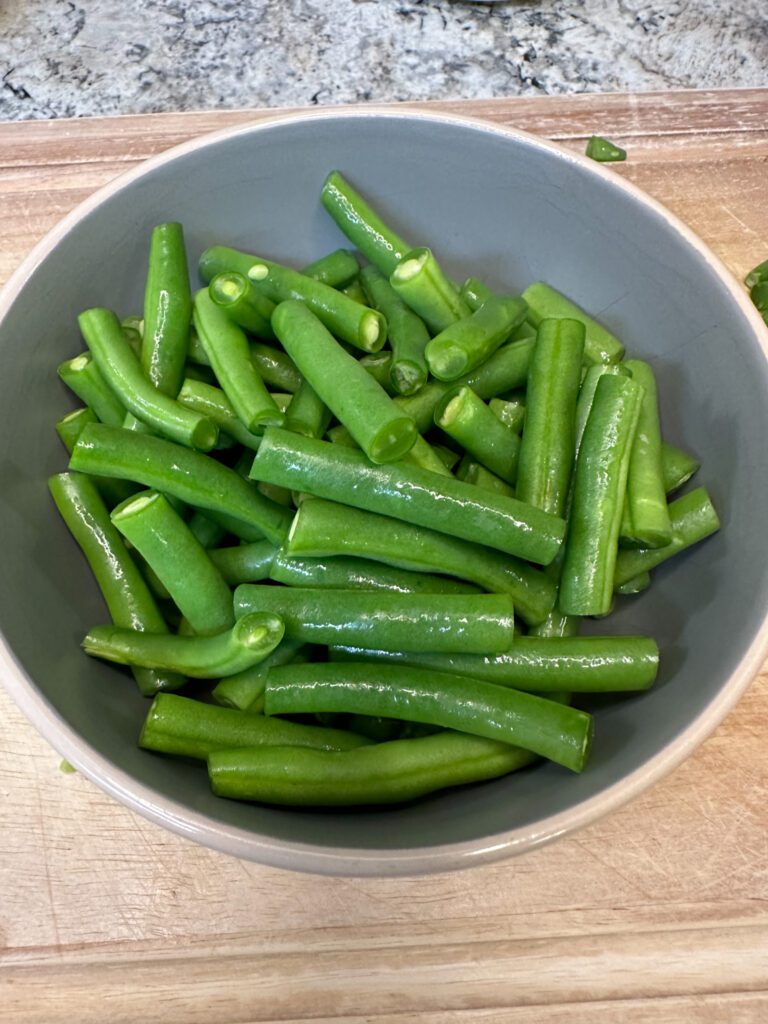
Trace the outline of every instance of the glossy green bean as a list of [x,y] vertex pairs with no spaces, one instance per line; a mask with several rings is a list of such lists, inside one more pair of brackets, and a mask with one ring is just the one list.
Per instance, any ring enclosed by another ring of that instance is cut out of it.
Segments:
[[456,474],[457,478],[487,490],[512,497],[516,496],[514,488],[476,461],[470,455],[465,455],[460,464]]
[[178,394],[178,401],[183,405],[207,417],[217,425],[220,431],[220,440],[224,436],[243,445],[252,450],[257,450],[261,440],[261,434],[253,433],[246,428],[236,413],[223,389],[187,377]]
[[85,341],[105,380],[126,409],[152,429],[178,443],[206,451],[214,447],[218,438],[218,429],[212,421],[188,409],[153,386],[143,372],[141,364],[124,338],[118,319],[111,311],[94,307],[79,315],[78,322]]
[[219,382],[237,415],[248,431],[253,433],[268,425],[282,425],[285,419],[269,393],[250,355],[250,350],[246,336],[211,299],[207,289],[201,289],[195,294],[193,317],[196,330],[201,343],[207,354]]
[[212,698],[218,705],[256,712],[263,712],[265,690],[267,674],[270,668],[288,664],[296,664],[307,660],[310,648],[298,641],[289,640],[284,638],[274,651],[258,664],[240,673],[235,674],[219,681],[210,693]]
[[517,434],[521,434],[525,423],[526,404],[524,399],[516,397],[506,399],[492,398],[488,405],[492,412],[507,426]]
[[646,590],[652,582],[650,572],[642,572],[635,577],[615,587],[615,593],[630,596],[638,594]]
[[86,654],[119,663],[182,673],[193,678],[216,679],[233,675],[260,662],[279,644],[283,636],[283,623],[276,615],[255,613],[241,617],[229,631],[212,636],[164,635],[108,626],[93,627],[85,636],[82,645]]
[[[87,406],[70,412],[56,423],[56,431],[68,454],[71,454],[77,441],[86,425],[98,422],[95,412]],[[136,491],[136,486],[128,481],[91,476],[107,506],[112,507],[127,499]]]
[[357,249],[384,274],[389,276],[410,247],[406,242],[382,221],[380,217],[343,177],[338,171],[333,171],[328,175],[321,192],[321,202],[341,230]]
[[578,772],[583,769],[591,746],[593,722],[589,714],[560,703],[527,693],[470,678],[400,665],[364,663],[327,663],[284,667],[269,670],[265,697],[266,715],[326,711],[336,711],[392,717],[449,728],[520,746]]
[[286,637],[310,643],[346,643],[397,650],[413,650],[501,652],[512,644],[514,621],[512,599],[507,595],[485,594],[405,594],[385,591],[333,590],[243,584],[235,590],[235,613],[238,617],[258,611],[271,613],[284,620]]
[[661,450],[661,455],[663,482],[666,494],[672,493],[689,480],[700,469],[700,464],[697,460],[680,449],[674,446],[662,441]]
[[215,548],[208,551],[209,558],[227,583],[232,586],[247,582],[256,582],[270,578],[270,572],[273,560],[278,549],[267,539],[231,547]]
[[460,386],[448,392],[440,399],[434,414],[435,424],[456,441],[475,459],[492,472],[509,483],[514,483],[517,475],[519,454],[521,445],[520,437],[497,418],[470,387]]
[[194,511],[187,524],[192,533],[201,545],[206,549],[213,548],[220,543],[226,535],[225,529],[219,524],[215,522],[199,511]]
[[527,304],[520,298],[501,296],[492,296],[470,315],[449,325],[431,340],[425,349],[425,357],[431,373],[439,380],[454,381],[470,372],[486,361],[524,320],[527,312]]
[[564,517],[575,456],[575,416],[581,378],[585,331],[581,322],[567,319],[546,319],[539,326],[536,344],[529,369],[527,382],[525,428],[519,453],[516,492],[520,499],[555,515]]
[[144,298],[144,313],[141,361],[145,374],[157,389],[172,398],[176,397],[182,383],[189,341],[192,306],[186,251],[182,226],[174,221],[155,226],[151,237],[148,270]]
[[445,461],[435,449],[435,448],[422,438],[421,435],[417,435],[415,442],[403,459],[405,463],[419,467],[442,476],[451,476],[450,470],[447,466]]
[[637,429],[630,459],[621,531],[622,539],[640,547],[662,547],[671,541],[671,530],[664,483],[661,450],[661,436],[656,383],[653,371],[647,363],[639,360],[628,360],[624,364],[634,378],[644,389]]
[[[301,376],[289,357],[282,351],[270,345],[252,341],[249,346],[250,357],[265,384],[282,392],[295,393],[303,382]],[[210,361],[194,330],[190,343],[189,361],[202,366],[210,366]]]
[[356,662],[374,660],[412,665],[426,670],[463,675],[499,685],[532,692],[625,692],[646,690],[652,686],[657,676],[659,660],[658,646],[652,638],[641,636],[593,636],[558,638],[541,638],[528,635],[517,637],[508,651],[493,655],[409,653],[365,650],[361,648],[334,646],[330,651],[331,660]]
[[301,386],[294,396],[286,412],[285,423],[286,429],[311,437],[320,438],[325,434],[332,417],[331,412],[308,381],[304,380]]
[[258,713],[203,703],[199,701],[171,694],[161,694],[155,698],[146,716],[139,739],[139,746],[144,749],[166,754],[204,759],[213,751],[265,746],[302,747],[336,751],[350,750],[368,744],[366,739],[349,732],[266,717]]
[[392,365],[392,353],[388,351],[379,351],[381,352],[364,355],[359,361],[360,364],[391,397],[396,394],[391,375]]
[[350,284],[358,275],[360,267],[354,252],[343,248],[339,248],[303,267],[301,271],[304,275],[338,289]]
[[[217,275],[223,273],[235,273],[247,278],[249,269],[258,261],[259,256],[224,246],[213,246],[204,251],[200,258],[198,267],[201,278],[208,284]],[[338,287],[353,277],[359,268],[353,253],[348,253],[344,250],[338,250],[305,266],[300,273],[334,287]],[[351,273],[351,259],[355,264],[355,272]]]
[[320,398],[342,423],[373,462],[390,462],[402,458],[414,444],[417,434],[413,421],[404,415],[354,357],[344,351],[310,309],[301,302],[292,300],[279,304],[273,317],[273,326],[277,335],[305,378]]
[[585,152],[586,156],[598,162],[613,162],[626,160],[627,154],[626,150],[616,145],[609,140],[593,134],[588,140]]
[[208,769],[213,791],[217,796],[287,806],[330,806],[383,805],[409,801],[445,788],[497,778],[523,768],[536,758],[532,753],[506,744],[457,732],[442,731],[432,735],[380,743],[344,753],[269,747],[246,750],[218,751],[208,757]]
[[125,417],[125,407],[106,382],[97,365],[89,353],[84,353],[60,364],[57,371],[59,377],[82,402],[93,410],[100,422],[117,427],[121,426]]
[[[167,633],[167,626],[147,585],[114,525],[92,479],[78,473],[63,473],[49,478],[49,487],[55,503],[63,519],[86,558],[104,598],[111,618],[116,626],[149,631],[156,634]],[[141,693],[147,697],[161,690],[177,689],[185,682],[182,675],[136,667],[134,675]]]
[[652,549],[625,549],[619,552],[616,562],[614,585],[622,586],[642,573],[649,571],[668,559],[717,531],[720,526],[719,519],[705,488],[697,488],[669,504],[672,539],[668,546]]
[[555,586],[543,573],[520,561],[477,544],[461,540],[388,517],[317,499],[310,499],[301,503],[284,548],[291,557],[330,557],[340,555],[371,559],[411,571],[436,573],[468,580],[491,592],[507,594],[513,598],[516,613],[530,625],[542,621],[552,608],[555,600]]
[[137,434],[100,424],[89,424],[83,431],[72,453],[70,467],[76,471],[131,480],[175,497],[186,503],[207,511],[208,517],[227,516],[225,527],[249,540],[264,537],[279,544],[287,532],[292,518],[288,512],[262,496],[235,472],[211,458],[163,439]]
[[595,364],[587,368],[580,389],[576,407],[575,444],[575,454],[578,456],[586,425],[592,406],[597,385],[601,377],[605,375],[611,375],[630,376],[623,364]]
[[114,525],[142,556],[157,576],[195,633],[199,635],[218,634],[232,627],[234,620],[231,592],[221,573],[181,517],[171,506],[163,495],[149,490],[131,498],[112,511],[111,518]]
[[423,320],[413,312],[392,287],[387,278],[372,264],[360,271],[360,280],[370,305],[380,311],[387,320],[389,341],[392,351],[390,374],[393,387],[398,394],[409,395],[419,390],[426,382],[429,373],[424,351],[429,341],[429,334]]
[[339,445],[305,438],[274,428],[268,428],[253,464],[251,478],[269,482],[430,528],[442,533],[484,544],[539,564],[548,564],[559,550],[565,531],[564,521],[508,497],[481,490],[469,484],[400,463],[383,466],[371,465],[363,454]]
[[439,333],[455,322],[469,316],[471,311],[454,286],[445,275],[431,250],[427,248],[418,248],[406,253],[390,275],[390,284],[399,297],[421,318],[433,333]]
[[468,277],[460,288],[460,294],[466,303],[473,312],[480,308],[486,301],[495,297],[495,292],[477,278],[473,277]]
[[564,614],[583,615],[604,615],[610,610],[614,584],[614,573],[629,462],[643,395],[643,387],[629,377],[604,375],[599,380],[577,460],[568,534],[565,548],[559,596],[559,608]]
[[214,276],[209,282],[208,291],[211,301],[224,312],[229,320],[242,329],[260,338],[273,339],[274,335],[271,325],[271,316],[276,304],[259,292],[244,274],[234,271],[225,271]]
[[528,319],[537,327],[543,319],[573,319],[583,322],[585,329],[585,338],[584,359],[590,363],[616,363],[624,356],[624,346],[619,340],[580,308],[555,289],[543,282],[536,282],[528,287],[522,294],[529,307]]

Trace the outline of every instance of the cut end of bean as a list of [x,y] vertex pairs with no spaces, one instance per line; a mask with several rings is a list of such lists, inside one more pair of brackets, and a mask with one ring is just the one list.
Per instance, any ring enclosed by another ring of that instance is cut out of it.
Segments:
[[386,463],[398,461],[410,451],[416,441],[417,433],[414,422],[408,416],[392,420],[371,442],[368,454],[371,460],[376,463]]
[[262,281],[269,275],[269,268],[263,264],[255,264],[249,269],[248,274],[249,279],[256,281]]
[[285,627],[283,621],[278,616],[260,612],[253,612],[240,618],[234,628],[234,637],[238,642],[251,649],[259,649],[270,643],[272,647],[276,647],[284,635]]
[[419,274],[428,258],[428,251],[424,250],[418,250],[408,256],[397,266],[392,275],[392,277],[395,281],[402,282],[410,281]]
[[115,521],[123,520],[139,512],[159,500],[161,496],[156,492],[145,492],[134,497],[128,499],[115,508],[111,514],[111,518]]
[[414,362],[402,360],[392,364],[391,375],[392,384],[398,394],[406,396],[416,393],[426,383],[426,375],[423,368]]
[[438,379],[445,381],[455,380],[466,372],[468,367],[468,358],[464,350],[450,342],[432,341],[426,347],[425,356],[432,374]]
[[360,340],[365,349],[370,352],[378,352],[382,347],[386,337],[386,333],[382,316],[375,311],[371,311],[363,316],[360,323]]
[[211,299],[219,305],[229,305],[243,296],[246,290],[246,283],[240,274],[226,272],[216,276],[210,283],[209,292]]
[[200,451],[205,452],[212,450],[217,443],[219,436],[219,430],[217,425],[211,420],[206,417],[201,417],[200,421],[193,430],[191,436],[191,442],[193,447]]
[[449,426],[457,420],[461,415],[464,404],[467,388],[463,386],[459,388],[449,391],[438,404],[435,411],[435,423],[439,426]]
[[71,359],[61,364],[59,371],[66,370],[77,372],[84,370],[87,365],[91,362],[91,356],[85,353]]

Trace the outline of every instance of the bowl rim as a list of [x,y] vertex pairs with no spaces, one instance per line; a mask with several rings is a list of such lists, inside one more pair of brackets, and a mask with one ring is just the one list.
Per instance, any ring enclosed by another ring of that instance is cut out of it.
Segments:
[[[128,808],[182,836],[212,849],[269,866],[318,874],[379,877],[443,872],[484,864],[533,849],[580,828],[621,807],[675,769],[712,733],[742,696],[768,656],[768,611],[741,659],[716,696],[685,729],[640,767],[594,796],[538,822],[508,829],[493,836],[431,846],[382,850],[351,847],[326,847],[315,844],[269,839],[246,829],[220,823],[140,783],[82,739],[42,694],[0,632],[0,682],[29,721],[49,744],[89,779]],[[450,124],[525,144],[589,173],[662,218],[716,273],[752,330],[756,344],[768,361],[768,333],[744,290],[718,257],[682,220],[632,182],[580,154],[523,130],[455,113],[384,105],[276,113],[253,122],[207,133],[155,155],[110,180],[72,210],[37,243],[0,291],[0,326],[30,276],[74,226],[113,195],[158,168],[224,140],[308,122],[365,118]]]

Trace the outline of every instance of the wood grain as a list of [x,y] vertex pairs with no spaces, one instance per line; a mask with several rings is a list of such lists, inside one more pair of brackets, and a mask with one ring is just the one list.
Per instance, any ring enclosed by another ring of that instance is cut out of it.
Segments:
[[[467,872],[412,879],[329,879],[285,873],[218,855],[170,835],[118,805],[79,775],[61,775],[57,756],[0,693],[0,1022],[14,1024],[121,1022],[343,1024],[754,1024],[768,1018],[768,673],[764,672],[716,734],[671,777],[607,820],[528,856]],[[435,106],[535,131],[581,150],[585,137],[597,131],[627,145],[631,159],[618,169],[682,215],[739,276],[768,251],[768,90],[579,97],[441,104]],[[4,279],[33,244],[82,198],[133,163],[203,132],[259,118],[259,111],[239,111],[0,125],[0,278]]]

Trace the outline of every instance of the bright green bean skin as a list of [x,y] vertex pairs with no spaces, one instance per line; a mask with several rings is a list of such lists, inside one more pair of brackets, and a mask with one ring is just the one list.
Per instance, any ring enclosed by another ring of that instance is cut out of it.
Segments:
[[[86,424],[98,422],[95,412],[90,407],[83,407],[68,414],[56,423],[56,431],[68,454],[70,455]],[[136,490],[136,486],[128,481],[91,476],[99,492],[106,504],[111,507],[116,505],[130,497]]]
[[228,585],[233,586],[247,582],[256,582],[270,578],[270,572],[273,560],[278,549],[269,541],[263,540],[231,547],[215,548],[208,551],[209,558],[216,567]]
[[331,412],[306,379],[294,396],[287,409],[285,421],[286,429],[311,437],[319,438],[324,435],[331,420]]
[[[477,542],[540,564],[548,564],[559,550],[565,531],[565,522],[508,497],[481,490],[469,484],[400,463],[384,466],[371,465],[363,454],[340,445],[301,437],[275,428],[268,428],[253,464],[251,477],[409,522],[460,538]],[[95,425],[85,430],[97,430]]]
[[409,395],[419,390],[426,382],[429,373],[424,351],[430,339],[425,323],[403,301],[390,284],[388,279],[372,264],[360,271],[360,280],[369,304],[381,312],[387,320],[389,341],[392,349],[391,381],[395,391],[402,395]]
[[[265,384],[282,392],[295,393],[302,383],[302,378],[292,362],[286,354],[273,346],[259,342],[250,342],[249,349],[251,359]],[[210,361],[196,333],[193,329],[190,345],[189,357],[191,362],[200,366],[210,366]],[[208,383],[215,383],[215,378]]]
[[[169,630],[146,583],[114,525],[92,479],[76,473],[62,473],[50,478],[49,487],[55,503],[63,519],[86,558],[104,598],[111,618],[116,626],[162,634]],[[140,692],[146,697],[161,691],[179,688],[185,681],[182,675],[135,667],[134,674]]]
[[410,247],[406,242],[384,223],[378,215],[352,187],[337,170],[328,175],[321,192],[321,202],[339,228],[368,261],[376,266],[382,274],[390,275]]
[[360,365],[357,360],[340,346],[316,316],[301,302],[290,300],[279,305],[273,316],[273,326],[279,339],[305,378],[320,398],[348,430],[372,462],[391,462],[402,458],[414,444],[417,434],[413,421],[402,413],[376,382]]
[[398,568],[363,558],[334,556],[305,558],[291,556],[279,551],[275,557],[270,570],[270,578],[285,585],[309,588],[383,590],[404,593],[426,594],[431,593],[478,593],[478,587],[462,581]]
[[251,433],[243,424],[237,415],[231,403],[222,389],[187,377],[184,382],[176,398],[181,404],[209,418],[219,427],[221,442],[222,434],[252,450],[257,450],[261,440],[261,434]]
[[430,380],[417,392],[409,396],[398,396],[394,400],[400,409],[414,420],[417,430],[422,434],[429,430],[433,425],[434,412],[441,397],[450,389],[451,385],[446,383]]
[[151,235],[149,263],[144,298],[144,318],[141,360],[145,373],[156,389],[174,399],[178,393],[183,379],[189,340],[192,306],[186,251],[182,226],[174,221],[155,226]]
[[630,460],[621,533],[622,538],[641,547],[662,547],[671,541],[671,528],[667,506],[661,455],[661,436],[656,383],[653,371],[647,363],[639,360],[627,360],[624,365],[631,372],[634,380],[645,389]]
[[239,617],[254,612],[269,612],[284,620],[286,637],[310,643],[345,643],[396,650],[413,650],[501,652],[512,644],[514,623],[512,599],[507,595],[477,594],[407,594],[383,591],[335,590],[242,584],[235,590],[235,614]]
[[396,395],[396,391],[392,383],[392,353],[388,351],[381,351],[377,353],[367,354],[358,361],[365,369],[390,396]]
[[[200,258],[198,269],[201,278],[208,284],[219,274],[224,273],[239,274],[247,279],[250,268],[259,260],[259,256],[224,246],[213,246],[204,251]],[[338,250],[302,268],[301,273],[333,287],[337,287],[349,280],[358,272],[359,268],[353,253],[342,250]],[[271,314],[267,307],[263,307],[268,311],[262,314],[268,320]],[[350,260],[354,262],[355,268],[353,273]]]
[[503,399],[499,398],[492,398],[488,405],[492,412],[506,425],[516,433],[521,434],[525,423],[526,407],[525,401],[518,398]]
[[346,249],[340,248],[303,267],[301,272],[305,275],[337,289],[341,289],[350,284],[358,276],[360,269],[355,253]]
[[125,417],[125,407],[106,382],[97,365],[89,353],[85,353],[59,364],[57,371],[59,377],[82,402],[93,410],[100,422],[117,427],[121,426]]
[[605,615],[611,608],[617,550],[629,462],[643,395],[643,387],[629,377],[604,375],[599,380],[577,460],[571,510],[560,585],[559,608],[566,615]]
[[221,543],[226,534],[225,529],[199,511],[194,511],[187,524],[193,534],[201,545],[207,549],[212,548]]
[[154,387],[143,373],[141,364],[124,337],[117,317],[108,309],[92,308],[79,315],[78,322],[85,341],[105,380],[127,410],[145,423],[152,429],[178,443],[206,451],[214,447],[218,438],[218,429],[213,422],[187,408]]
[[269,671],[265,696],[266,715],[308,712],[338,711],[398,718],[448,728],[520,746],[577,772],[582,771],[588,756],[593,733],[593,721],[589,714],[566,705],[531,694],[467,677],[429,671],[399,664],[349,663],[328,663],[281,667]]
[[575,451],[575,413],[581,378],[585,331],[581,322],[566,319],[556,320],[548,319],[541,322],[528,374],[526,397],[525,428],[520,448],[516,492],[520,499],[558,516],[565,515]]
[[499,477],[474,460],[467,454],[463,459],[456,474],[457,478],[487,490],[512,497],[516,496],[515,489]]
[[441,460],[448,471],[452,471],[460,462],[462,457],[460,453],[445,445],[438,444],[431,446],[433,450]]
[[232,627],[234,620],[231,590],[206,551],[163,495],[150,491],[134,496],[114,510],[111,515],[112,522],[148,563],[196,634],[205,635],[220,633]]
[[270,668],[288,664],[298,663],[307,659],[310,648],[298,641],[284,639],[263,661],[256,665],[219,681],[211,692],[212,699],[221,706],[236,708],[244,711],[263,712],[265,690],[267,674]]
[[418,248],[407,253],[390,275],[390,284],[399,297],[421,318],[433,334],[441,332],[457,321],[469,316],[471,311],[442,270],[431,250],[427,248]]
[[700,469],[700,464],[697,460],[680,449],[674,446],[662,441],[661,448],[661,455],[663,482],[666,494],[672,493],[689,480]]
[[282,425],[285,418],[270,395],[252,360],[246,336],[211,299],[207,289],[201,289],[195,294],[193,318],[197,334],[220,384],[240,420],[249,432],[253,433],[268,425]]
[[469,307],[472,312],[476,311],[486,302],[494,297],[494,293],[490,288],[477,278],[468,277],[460,289],[460,295]]
[[617,375],[630,376],[623,364],[596,364],[588,367],[581,385],[576,407],[575,446],[575,454],[578,455],[587,421],[592,408],[596,388],[601,377],[605,375]]
[[614,162],[626,160],[627,152],[622,148],[617,146],[609,140],[599,136],[593,135],[588,140],[585,152],[588,157],[598,162]]
[[275,649],[282,639],[284,630],[282,621],[276,615],[255,613],[241,617],[229,631],[212,636],[165,635],[107,626],[96,626],[87,633],[82,645],[86,654],[119,663],[182,673],[193,678],[214,679],[223,678],[240,672],[260,662]]
[[471,388],[462,385],[446,393],[439,402],[435,411],[435,424],[456,441],[474,458],[489,470],[509,483],[514,483],[518,472],[518,463],[521,444],[520,437],[497,418]]
[[153,702],[148,712],[139,737],[139,746],[144,749],[173,755],[204,759],[214,751],[265,746],[304,747],[336,751],[350,750],[367,744],[367,740],[352,733],[273,718],[242,710],[207,704],[177,695],[161,694]]
[[669,511],[672,534],[672,541],[664,547],[652,549],[625,549],[619,552],[615,572],[615,587],[622,586],[642,573],[649,571],[668,559],[717,531],[720,526],[719,519],[705,488],[697,488],[669,504]]
[[379,743],[342,754],[305,749],[266,747],[249,750],[217,751],[208,757],[208,768],[213,792],[219,796],[285,806],[329,806],[384,805],[408,801],[445,788],[493,779],[523,768],[536,758],[530,752],[491,740],[450,731],[442,731],[429,736]]
[[426,347],[425,356],[431,372],[438,380],[453,381],[470,372],[488,359],[509,336],[512,330],[525,320],[527,305],[521,298],[493,296],[467,317],[451,324],[432,339]]
[[650,572],[642,572],[637,576],[620,585],[615,588],[615,593],[630,596],[638,594],[646,590],[651,585],[651,577]]
[[585,338],[584,359],[590,363],[616,363],[624,356],[624,346],[618,339],[587,314],[582,309],[544,282],[538,282],[529,286],[522,294],[529,307],[528,319],[537,327],[543,319],[573,319],[581,321],[585,327]]
[[516,637],[509,650],[498,655],[472,655],[466,654],[440,655],[428,653],[409,654],[401,652],[372,651],[354,647],[331,647],[331,660],[367,661],[372,659],[411,665],[425,669],[473,677],[487,682],[531,692],[626,692],[646,690],[652,686],[657,676],[659,660],[658,646],[653,639],[644,636],[541,638],[528,635]]
[[[133,480],[147,487],[173,496],[186,503],[207,511],[212,519],[218,514],[228,515],[227,528],[235,532],[249,533],[244,539],[259,539],[263,536],[277,544],[281,543],[288,530],[292,518],[289,512],[262,496],[235,472],[211,458],[160,438],[136,434],[100,424],[89,424],[83,431],[72,453],[70,467],[76,471]],[[238,532],[238,522],[246,529]]]
[[274,339],[274,334],[271,327],[271,315],[276,305],[254,287],[245,274],[233,271],[225,271],[214,276],[209,283],[208,290],[211,301],[222,310],[234,324],[253,335],[261,338]]
[[491,592],[509,594],[513,599],[516,613],[529,624],[540,623],[553,608],[556,592],[554,584],[540,571],[518,560],[481,546],[387,517],[318,499],[307,499],[296,514],[285,547],[286,553],[292,557],[326,558],[339,555],[370,559],[411,571],[444,574],[468,580]]
[[563,615],[556,606],[543,622],[536,626],[529,629],[528,636],[543,638],[570,638],[577,637],[581,630],[582,619],[578,616]]
[[444,461],[432,446],[419,435],[417,435],[415,442],[403,459],[405,463],[417,466],[443,476],[451,476],[451,472]]

